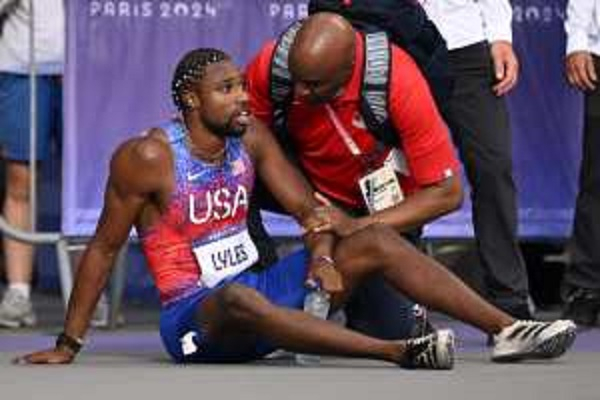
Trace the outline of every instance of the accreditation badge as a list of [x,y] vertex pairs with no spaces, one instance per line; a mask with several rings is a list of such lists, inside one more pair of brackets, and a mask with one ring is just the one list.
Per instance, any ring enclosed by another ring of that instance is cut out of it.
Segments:
[[359,180],[360,189],[366,206],[371,214],[394,206],[401,202],[404,198],[403,193],[396,174],[391,165],[387,164],[365,176]]
[[388,154],[384,161],[384,165],[388,165],[395,171],[405,176],[410,176],[410,172],[405,155],[396,148],[393,148]]
[[238,274],[254,265],[259,259],[258,251],[247,230],[245,229],[234,234],[206,243],[201,243],[193,245],[193,252],[201,269],[200,285],[210,288],[215,286],[224,279]]

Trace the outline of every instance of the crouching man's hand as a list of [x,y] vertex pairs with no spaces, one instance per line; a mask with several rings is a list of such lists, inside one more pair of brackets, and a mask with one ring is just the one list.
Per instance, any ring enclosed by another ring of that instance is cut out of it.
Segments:
[[315,219],[321,222],[314,228],[314,232],[332,232],[341,237],[345,237],[350,235],[364,227],[360,219],[354,218],[350,216],[338,207],[335,206],[331,201],[321,194],[317,192],[315,195],[316,200],[321,204],[314,209]]

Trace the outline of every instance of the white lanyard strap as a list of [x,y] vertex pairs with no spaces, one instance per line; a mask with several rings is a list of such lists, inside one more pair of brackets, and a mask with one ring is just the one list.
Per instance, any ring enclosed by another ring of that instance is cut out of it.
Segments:
[[361,156],[362,154],[361,150],[353,139],[348,131],[343,125],[338,117],[336,113],[330,105],[331,104],[325,104],[326,110],[331,121],[335,127],[337,132],[352,155],[357,156]]

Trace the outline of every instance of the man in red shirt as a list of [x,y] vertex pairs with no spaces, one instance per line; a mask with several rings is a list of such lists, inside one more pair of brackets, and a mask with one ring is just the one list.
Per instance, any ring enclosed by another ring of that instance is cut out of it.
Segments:
[[[336,226],[339,233],[346,235],[376,222],[392,225],[398,232],[405,234],[459,207],[462,199],[462,190],[458,172],[459,164],[454,152],[447,128],[439,114],[427,84],[411,57],[399,47],[391,46],[391,69],[388,93],[388,112],[402,150],[382,145],[367,129],[360,111],[361,93],[365,59],[364,38],[341,16],[329,13],[319,13],[308,18],[297,33],[290,48],[288,62],[293,85],[293,98],[287,109],[287,137],[303,170],[317,190],[342,208],[359,218],[347,219],[340,213],[336,215]],[[274,106],[270,94],[271,65],[276,45],[275,41],[265,45],[246,70],[252,111],[260,119],[272,126]],[[389,180],[389,174],[372,177],[385,165],[390,167],[397,179],[397,187],[390,188],[380,182]],[[370,312],[377,308],[391,319],[388,307],[392,305],[370,304]],[[387,337],[390,329],[384,328]],[[379,193],[390,192],[389,196]]]

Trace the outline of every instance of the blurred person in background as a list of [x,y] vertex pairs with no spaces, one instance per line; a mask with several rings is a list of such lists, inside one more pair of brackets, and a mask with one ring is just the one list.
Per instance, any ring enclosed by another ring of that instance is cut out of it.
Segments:
[[453,95],[441,112],[449,127],[462,159],[471,188],[472,209],[475,239],[483,275],[483,293],[488,300],[510,314],[525,319],[532,319],[527,271],[519,245],[517,231],[517,197],[512,168],[512,137],[505,97],[516,85],[519,71],[519,64],[512,45],[512,9],[508,0],[420,0],[428,15],[438,28],[448,44],[450,71],[454,81]]
[[[2,213],[9,224],[24,231],[30,231],[33,224],[30,214],[31,199],[30,194],[30,178],[31,172],[29,164],[30,153],[30,19],[34,19],[35,57],[37,96],[37,162],[49,158],[52,138],[62,131],[62,78],[64,62],[65,21],[63,0],[0,0],[0,12],[3,22],[0,34],[0,143],[6,164],[6,194]],[[4,293],[0,305],[0,326],[12,328],[35,325],[36,321],[30,298],[33,263],[33,248],[29,245],[4,238],[5,265],[8,287]]]
[[573,319],[579,324],[587,326],[595,326],[600,308],[600,90],[598,86],[598,72],[600,68],[600,0],[569,0],[567,8],[567,19],[565,25],[567,36],[566,58],[565,65],[567,78],[570,84],[584,93],[585,103],[583,154],[581,165],[579,186],[571,244],[571,263],[564,278],[564,292],[566,299],[565,315]]

